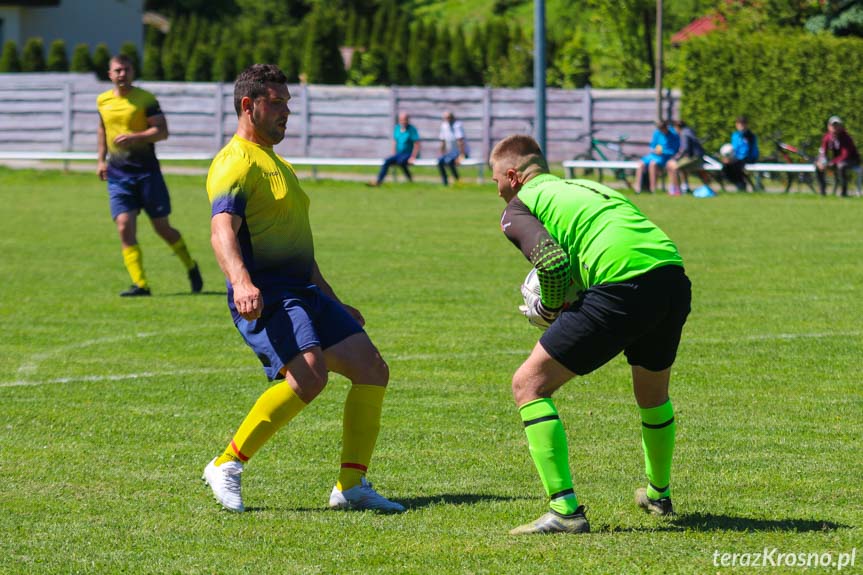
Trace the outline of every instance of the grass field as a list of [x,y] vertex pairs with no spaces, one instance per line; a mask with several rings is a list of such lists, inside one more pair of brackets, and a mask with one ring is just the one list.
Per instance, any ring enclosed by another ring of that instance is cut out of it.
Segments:
[[[128,285],[103,186],[90,174],[1,170],[0,199],[8,211],[0,245],[0,401],[4,407],[0,447],[0,548],[2,573],[512,573],[704,573],[753,571],[714,564],[722,553],[833,553],[832,561],[856,548],[856,564],[843,572],[863,571],[863,507],[861,503],[863,404],[859,367],[863,351],[863,251],[863,199],[731,194],[708,200],[639,195],[635,202],[677,241],[694,285],[694,303],[671,386],[679,426],[673,483],[678,517],[668,522],[644,515],[632,505],[632,491],[644,483],[639,420],[623,358],[563,388],[556,397],[568,434],[577,489],[594,531],[586,536],[509,537],[508,528],[537,517],[546,505],[509,392],[509,378],[539,336],[516,311],[519,283],[530,267],[498,230],[501,203],[492,184],[446,189],[430,184],[394,184],[376,190],[349,182],[308,182],[319,264],[341,297],[364,311],[369,333],[391,365],[392,379],[370,477],[381,491],[410,507],[401,517],[324,510],[337,470],[345,380],[334,376],[324,393],[257,455],[243,475],[247,514],[222,512],[199,479],[203,466],[223,447],[266,383],[256,359],[235,332],[225,306],[224,284],[209,247],[209,211],[201,176],[170,176],[175,222],[205,274],[205,294],[191,296],[180,264],[143,221],[139,237],[155,297],[127,302],[115,295]],[[772,567],[758,572],[830,572],[836,568]]]

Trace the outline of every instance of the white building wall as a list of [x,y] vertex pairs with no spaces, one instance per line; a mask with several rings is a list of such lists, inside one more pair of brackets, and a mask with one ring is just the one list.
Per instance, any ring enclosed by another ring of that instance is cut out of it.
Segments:
[[17,39],[20,48],[29,37],[42,37],[47,50],[53,40],[60,39],[65,41],[70,58],[76,44],[87,43],[91,50],[98,44],[103,42],[107,44],[112,54],[117,53],[122,44],[129,41],[135,43],[140,54],[142,50],[144,30],[142,20],[144,0],[61,0],[58,6],[11,8],[19,13],[18,33],[16,38],[12,37],[11,26],[4,26],[8,39]]

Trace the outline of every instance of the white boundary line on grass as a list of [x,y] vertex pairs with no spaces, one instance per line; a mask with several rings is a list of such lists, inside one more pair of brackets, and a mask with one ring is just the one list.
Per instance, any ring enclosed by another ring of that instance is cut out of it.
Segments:
[[[23,380],[0,382],[0,388],[34,386],[82,382],[95,382],[133,380],[184,375],[190,375],[215,374],[260,371],[258,366],[228,369],[222,368],[183,369],[160,371],[151,371],[126,374],[88,375],[52,378],[44,380]],[[530,350],[500,350],[486,353],[474,352],[447,354],[433,354],[395,355],[389,356],[389,360],[396,361],[429,360],[439,359],[443,357],[461,359],[467,359],[493,355],[527,355]]]
[[[834,337],[854,337],[863,335],[863,331],[849,331],[845,332],[820,332],[792,334],[770,334],[752,335],[740,337],[735,340],[741,342],[750,341],[787,341],[801,339],[814,339]],[[699,344],[708,343],[725,343],[730,340],[727,338],[690,338],[688,339],[684,337],[683,342],[685,344],[690,342]]]
[[171,376],[184,375],[196,375],[226,373],[246,370],[246,368],[234,369],[223,369],[204,368],[200,369],[187,369],[133,373],[127,374],[103,375],[77,376],[55,378],[44,380],[24,380],[4,382],[0,383],[0,388],[8,387],[35,386],[66,383],[85,382],[119,381],[144,379]]
[[206,329],[212,329],[215,325],[200,325],[190,328],[173,329],[156,332],[143,332],[90,339],[56,347],[48,351],[32,354],[19,367],[16,373],[24,375],[34,373],[44,361],[64,353],[105,343],[114,343],[127,340],[151,338],[182,333],[200,331]]
[[[228,368],[218,368],[186,369],[119,374],[61,377],[42,380],[23,380],[0,382],[0,388],[34,386],[69,383],[133,380],[184,375],[216,374],[258,371],[257,367]],[[500,355],[527,355],[531,350],[517,350],[512,349],[481,352],[410,354],[394,354],[387,357],[391,361],[403,361],[432,360],[448,358],[455,359],[466,359]],[[166,334],[163,332],[159,334],[142,333],[129,336],[93,339],[32,356],[38,359],[37,364],[26,363],[19,369],[19,373],[28,373],[35,370],[39,362],[63,351],[126,339],[149,337]],[[766,334],[740,337],[737,341],[786,341],[800,339],[815,339],[833,337],[854,337],[863,335],[861,331],[791,334]],[[726,338],[693,338],[684,340],[684,344],[722,343],[730,341]],[[186,329],[173,331],[195,331]]]

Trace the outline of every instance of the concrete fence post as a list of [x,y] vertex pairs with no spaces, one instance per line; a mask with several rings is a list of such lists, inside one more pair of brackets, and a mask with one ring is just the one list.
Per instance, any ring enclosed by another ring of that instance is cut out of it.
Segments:
[[302,129],[301,138],[303,153],[305,157],[309,157],[310,139],[310,101],[311,95],[307,84],[301,84],[302,104],[302,108],[301,112],[302,118]]

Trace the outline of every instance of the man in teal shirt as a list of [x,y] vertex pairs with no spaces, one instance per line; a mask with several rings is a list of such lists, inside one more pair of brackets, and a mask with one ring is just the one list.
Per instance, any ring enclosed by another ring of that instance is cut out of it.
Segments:
[[[551,394],[573,377],[590,373],[623,352],[631,366],[634,390],[642,421],[642,440],[648,484],[636,491],[636,504],[654,515],[673,515],[670,492],[670,474],[675,432],[674,413],[668,394],[670,372],[690,308],[691,288],[675,244],[634,205],[623,194],[589,180],[563,180],[549,173],[548,165],[535,139],[519,135],[505,138],[491,151],[490,162],[499,195],[507,204],[501,219],[501,229],[536,268],[540,286],[540,296],[523,287],[523,312],[532,324],[546,330],[530,355],[512,377],[512,391],[524,425],[531,454],[550,501],[550,510],[535,521],[511,530],[512,534],[560,532],[577,533],[589,532],[589,524],[574,491],[569,467],[567,438]],[[565,307],[565,296],[572,283],[581,291],[578,300]]]
[[372,186],[379,186],[385,178],[389,168],[394,164],[401,167],[409,181],[413,181],[408,166],[414,163],[419,153],[420,147],[420,138],[417,130],[409,121],[408,113],[401,112],[399,116],[399,120],[393,130],[393,154],[385,159],[376,180],[368,184]]

